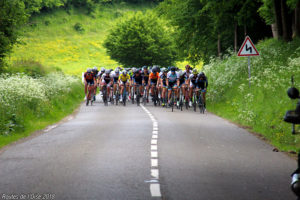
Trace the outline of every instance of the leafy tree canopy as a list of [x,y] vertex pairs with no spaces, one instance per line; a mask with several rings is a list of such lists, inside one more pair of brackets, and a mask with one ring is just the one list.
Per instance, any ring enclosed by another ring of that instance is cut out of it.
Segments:
[[166,28],[162,20],[159,20],[157,16],[150,12],[145,13],[139,12],[134,15],[134,16],[122,18],[110,32],[104,43],[106,49],[111,58],[126,66],[140,67],[144,65],[155,65],[168,66],[172,64],[177,60],[177,55],[174,40],[171,35],[171,30]]

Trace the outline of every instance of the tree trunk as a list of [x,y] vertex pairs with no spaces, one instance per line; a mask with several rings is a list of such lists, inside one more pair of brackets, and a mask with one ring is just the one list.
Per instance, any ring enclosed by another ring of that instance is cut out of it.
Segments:
[[281,11],[281,0],[274,0],[274,10],[275,22],[277,29],[277,33],[278,37],[276,38],[281,39],[282,37],[282,26]]
[[272,34],[273,34],[273,38],[278,39],[278,33],[277,24],[275,23],[273,24],[271,24]]
[[300,35],[300,1],[298,1],[298,2],[295,9],[294,22],[294,32],[293,37],[299,37]]
[[217,43],[218,47],[218,57],[221,58],[221,37],[219,33],[218,35],[218,45]]
[[238,26],[236,21],[235,23],[235,27],[234,30],[235,28],[234,33],[234,50],[236,54],[237,52],[238,48],[237,50],[238,46],[237,47],[238,43],[238,40],[237,42],[238,38]]
[[283,34],[282,35],[284,40],[286,41],[290,41],[291,39],[292,34],[291,31],[291,26],[288,14],[288,10],[286,2],[286,0],[281,0],[281,9],[282,25],[282,30]]

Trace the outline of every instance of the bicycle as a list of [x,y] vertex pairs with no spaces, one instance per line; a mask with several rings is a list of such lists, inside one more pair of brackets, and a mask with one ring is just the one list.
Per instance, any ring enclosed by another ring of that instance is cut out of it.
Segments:
[[179,88],[180,92],[179,99],[179,107],[182,112],[183,110],[183,100],[184,96],[183,98],[182,88]]
[[94,93],[93,88],[93,84],[88,83],[88,94],[86,100],[86,106],[88,106],[90,101],[91,101],[91,107],[93,103]]
[[119,88],[119,84],[115,83],[117,84],[116,88],[117,86],[116,91],[116,95],[115,93],[116,101],[116,105],[118,105],[120,99]]
[[157,106],[158,103],[160,105],[158,97],[158,90],[156,86],[154,86],[154,94],[153,98],[154,106]]
[[172,87],[171,94],[171,98],[170,105],[171,103],[172,113],[174,109],[175,97],[175,92],[173,88]]
[[137,94],[136,98],[137,106],[141,105],[140,104],[140,85],[137,84],[136,87],[137,89],[136,94],[137,92],[136,96]]
[[131,99],[133,105],[134,103],[134,98],[135,92],[135,88],[133,85],[131,88]]
[[123,105],[126,106],[126,103],[127,91],[126,85],[124,84],[123,94],[122,97]]
[[105,83],[102,87],[103,101],[104,105],[107,106],[108,106],[107,91],[107,86]]
[[114,98],[113,97],[114,93],[113,89],[113,85],[109,86],[111,87],[110,94],[110,100],[111,104],[114,104]]
[[147,103],[147,89],[146,85],[144,85],[143,98],[143,103],[145,107]]
[[196,112],[197,104],[197,100],[196,89],[194,89],[193,92],[192,101],[192,105],[193,107],[195,112]]
[[204,114],[205,110],[204,104],[204,100],[202,95],[202,91],[200,88],[199,91],[198,104],[200,112],[200,113]]
[[187,86],[185,89],[185,104],[187,111],[189,107],[189,89]]

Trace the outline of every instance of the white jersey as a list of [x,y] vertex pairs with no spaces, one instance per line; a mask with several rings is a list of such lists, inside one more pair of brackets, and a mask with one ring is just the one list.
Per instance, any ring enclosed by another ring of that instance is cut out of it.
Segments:
[[177,72],[174,73],[176,74],[172,74],[171,70],[169,73],[168,71],[167,78],[168,80],[169,78],[169,82],[173,82],[171,83],[176,82],[177,79],[179,79],[179,76]]
[[115,71],[112,71],[110,74],[110,75],[114,80],[114,82],[117,82],[119,78],[120,73],[118,74],[115,73]]

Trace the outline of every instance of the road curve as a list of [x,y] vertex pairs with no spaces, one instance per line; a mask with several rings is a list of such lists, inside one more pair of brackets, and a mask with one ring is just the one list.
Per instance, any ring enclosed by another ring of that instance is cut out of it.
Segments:
[[[105,107],[102,103],[96,102],[94,106],[87,107],[82,105],[79,112],[73,119],[54,128],[34,138],[8,148],[0,154],[0,200],[3,195],[40,194],[54,194],[56,199],[106,199],[111,200],[122,199],[154,199],[151,195],[149,184],[152,180],[151,171],[151,139],[153,139],[153,124],[145,110],[135,105]],[[290,174],[296,166],[296,162],[281,153],[273,152],[271,146],[258,139],[246,131],[222,119],[211,114],[204,115],[190,111],[182,111],[176,110],[172,113],[169,109],[158,108],[148,105],[147,109],[155,119],[158,126],[158,158],[159,180],[162,199],[205,200],[223,199],[260,200],[295,199],[289,188]]]

